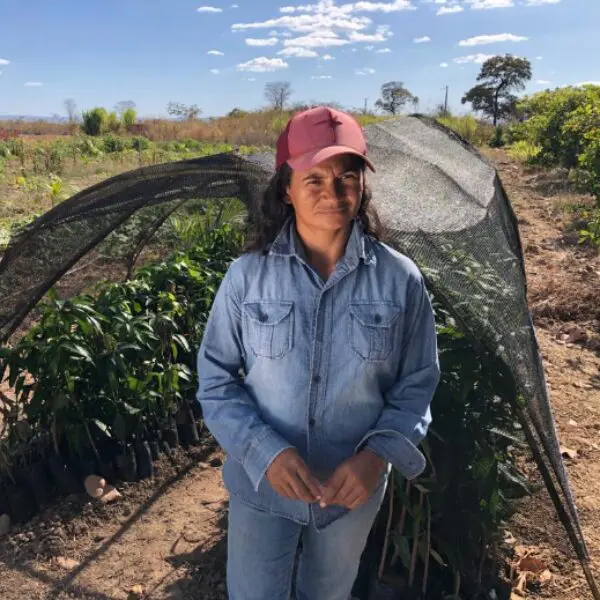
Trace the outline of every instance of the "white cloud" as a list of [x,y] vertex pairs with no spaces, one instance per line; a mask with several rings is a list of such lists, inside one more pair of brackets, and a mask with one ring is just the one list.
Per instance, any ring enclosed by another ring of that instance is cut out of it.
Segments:
[[197,12],[202,13],[220,13],[224,11],[220,8],[215,7],[211,6],[202,6],[197,9]]
[[279,9],[281,13],[285,14],[306,13],[317,13],[326,11],[328,9],[336,9],[345,14],[357,12],[381,12],[386,13],[397,12],[405,10],[417,10],[410,0],[395,0],[391,2],[380,2],[362,1],[336,6],[332,0],[319,0],[319,3],[297,6],[284,6]]
[[416,8],[410,0],[397,0],[386,2],[357,1],[339,5],[332,0],[319,0],[313,3],[297,6],[282,6],[279,10],[279,15],[262,21],[235,23],[231,26],[232,32],[262,29],[269,31],[273,38],[275,31],[280,31],[279,37],[286,38],[284,45],[290,47],[325,48],[357,43],[381,43],[393,35],[389,25],[376,26],[371,18],[358,13],[371,13],[380,12],[387,13]]
[[440,67],[443,68],[447,68],[449,66],[447,62],[442,62],[441,64],[440,62]]
[[317,76],[311,76],[312,79],[317,80],[330,80],[334,78],[330,75],[319,75]]
[[413,40],[415,44],[418,44],[431,42],[431,38],[427,36],[422,36],[424,37],[414,38],[414,40]]
[[594,86],[600,86],[600,81],[585,81],[587,82],[582,82],[575,84],[575,87],[581,87],[589,85]]
[[269,58],[262,56],[237,65],[237,69],[241,71],[252,72],[270,72],[282,69],[286,69],[290,65],[280,58]]
[[307,48],[301,47],[287,47],[276,53],[279,55],[288,57],[305,58],[316,58],[320,55],[314,51]]
[[391,53],[392,51],[391,49],[386,47],[386,48],[377,49],[376,52],[377,53],[383,54],[386,53]]
[[329,54],[323,54],[325,55],[321,56],[321,60],[328,61],[335,60],[335,57]]
[[257,47],[274,46],[279,42],[278,38],[262,38],[264,39],[256,38],[246,38],[245,43],[250,46]]
[[270,30],[268,34],[269,37],[277,37],[279,34],[280,33],[276,30]]
[[237,4],[232,4],[231,7],[233,9],[239,8],[239,5]]
[[527,6],[538,6],[550,4],[556,4],[560,3],[561,0],[527,0],[526,5]]
[[284,46],[316,48],[347,45],[351,41],[332,35],[328,35],[328,32],[320,32],[320,35],[311,35],[288,39],[284,40]]
[[10,61],[6,59],[0,58],[0,65],[5,66],[10,64]]
[[514,6],[514,0],[466,0],[467,3],[470,4],[472,9],[476,10],[480,10],[502,8],[509,8]]
[[43,84],[41,82],[29,81],[24,84],[24,86],[29,87],[41,87]]
[[491,55],[480,53],[477,54],[471,55],[466,56],[458,57],[452,60],[457,64],[467,64],[469,63],[482,64],[495,55]]
[[376,73],[376,70],[372,68],[365,68],[361,69],[356,69],[355,72],[356,75],[367,75]]
[[543,60],[543,56],[538,56],[537,55],[536,60]]
[[220,74],[220,70],[215,68],[211,69],[210,68],[210,73],[215,74]]
[[364,47],[365,52],[366,51],[372,51],[376,48],[375,47],[374,45],[368,45]]
[[481,35],[462,40],[459,42],[459,46],[464,47],[470,47],[474,46],[505,42],[517,42],[528,41],[529,38],[507,33],[502,34],[488,35]]
[[208,55],[219,56],[224,56],[224,53],[220,51],[216,50],[211,50],[207,52]]
[[459,13],[464,11],[463,7],[459,5],[452,5],[450,6],[443,6],[439,8],[436,14],[440,16],[448,14],[452,14]]
[[258,80],[254,77],[248,77],[250,78],[246,78],[246,81],[250,82],[254,82]]
[[387,41],[387,39],[382,32],[378,32],[374,34],[365,34],[360,32],[356,32],[352,31],[349,35],[349,39],[354,42],[374,42],[378,43]]
[[540,79],[538,81],[537,79],[535,83],[541,85],[548,85],[552,84],[552,81]]

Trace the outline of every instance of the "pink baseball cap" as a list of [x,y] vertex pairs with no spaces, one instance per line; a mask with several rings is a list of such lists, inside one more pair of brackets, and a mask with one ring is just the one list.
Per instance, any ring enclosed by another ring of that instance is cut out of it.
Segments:
[[286,163],[294,170],[305,171],[334,156],[347,153],[360,156],[371,170],[376,171],[373,165],[366,156],[367,147],[361,126],[351,115],[328,107],[322,106],[303,111],[293,116],[278,139],[276,147],[276,170]]

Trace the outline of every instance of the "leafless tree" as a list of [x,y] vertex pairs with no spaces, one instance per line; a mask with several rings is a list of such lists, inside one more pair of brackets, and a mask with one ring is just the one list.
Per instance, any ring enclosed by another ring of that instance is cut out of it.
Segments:
[[275,110],[282,111],[289,100],[293,92],[290,82],[284,81],[279,81],[277,82],[272,82],[266,83],[264,94],[271,107]]
[[64,101],[64,106],[67,113],[69,123],[72,124],[76,121],[76,114],[77,106],[75,101],[73,98],[69,98]]
[[115,106],[115,111],[120,118],[124,112],[129,109],[136,109],[136,103],[131,100],[125,100],[118,102]]

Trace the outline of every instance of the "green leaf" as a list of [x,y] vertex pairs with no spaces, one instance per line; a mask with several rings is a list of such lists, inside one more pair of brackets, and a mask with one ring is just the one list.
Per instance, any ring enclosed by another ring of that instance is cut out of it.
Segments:
[[97,419],[92,419],[95,424],[100,430],[103,433],[108,437],[110,438],[112,437],[108,428],[105,423]]

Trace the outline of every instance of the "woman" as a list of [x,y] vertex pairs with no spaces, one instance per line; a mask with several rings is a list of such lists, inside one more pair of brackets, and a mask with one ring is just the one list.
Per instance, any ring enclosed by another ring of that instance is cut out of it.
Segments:
[[230,495],[227,580],[230,600],[289,600],[297,548],[302,547],[295,585],[297,600],[348,600],[366,541],[384,494],[390,463],[408,479],[419,475],[426,463],[417,446],[430,425],[430,403],[439,378],[439,371],[433,311],[420,272],[410,260],[377,240],[377,218],[369,206],[370,194],[366,184],[366,168],[373,170],[360,125],[349,115],[323,106],[294,115],[277,143],[276,172],[253,219],[252,243],[245,253],[231,265],[216,296],[198,356],[199,393],[206,424],[228,455],[222,473]]

